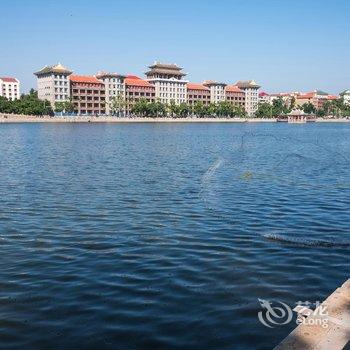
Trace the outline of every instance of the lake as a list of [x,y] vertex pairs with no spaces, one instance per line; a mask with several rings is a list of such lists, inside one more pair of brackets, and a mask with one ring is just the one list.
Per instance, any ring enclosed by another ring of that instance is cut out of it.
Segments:
[[271,349],[296,327],[295,322],[268,328],[259,321],[260,299],[284,303],[293,307],[299,301],[321,302],[350,276],[350,124],[336,123],[290,125],[282,123],[202,124],[51,124],[1,124],[0,132],[0,347],[8,349],[69,349]]

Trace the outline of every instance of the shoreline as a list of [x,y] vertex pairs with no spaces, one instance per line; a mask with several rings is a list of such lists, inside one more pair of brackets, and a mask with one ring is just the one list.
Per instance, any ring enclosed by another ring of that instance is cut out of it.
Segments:
[[[57,117],[43,116],[11,115],[0,115],[0,123],[67,123],[273,123],[277,122],[277,118],[271,118],[267,119],[259,118],[185,118],[142,118],[138,117],[134,118],[130,118],[122,117],[124,118],[113,117],[77,116],[67,117],[55,116]],[[341,118],[325,119],[317,118],[314,122],[326,123],[335,122],[337,123],[342,122],[350,122],[350,119]]]

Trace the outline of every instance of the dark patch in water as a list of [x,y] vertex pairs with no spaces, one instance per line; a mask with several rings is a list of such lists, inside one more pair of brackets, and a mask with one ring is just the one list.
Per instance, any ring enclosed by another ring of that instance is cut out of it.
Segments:
[[271,241],[275,241],[277,242],[296,245],[300,246],[315,247],[324,247],[328,248],[337,247],[342,247],[346,248],[350,247],[350,242],[342,241],[337,241],[333,242],[325,240],[310,239],[290,237],[284,235],[276,234],[264,234],[263,237]]

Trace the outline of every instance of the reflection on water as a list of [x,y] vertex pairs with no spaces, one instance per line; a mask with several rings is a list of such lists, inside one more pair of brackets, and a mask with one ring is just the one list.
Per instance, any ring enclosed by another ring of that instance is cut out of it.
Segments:
[[350,187],[349,178],[350,124],[313,124],[297,125],[275,124],[202,124],[62,125],[58,124],[14,125],[0,125],[0,257],[0,323],[2,348],[50,349],[68,348],[131,349],[270,349],[293,329],[293,324],[268,330],[258,321],[257,314],[261,310],[258,299],[273,300],[292,305],[299,300],[321,300],[348,278],[350,245],[349,222]]

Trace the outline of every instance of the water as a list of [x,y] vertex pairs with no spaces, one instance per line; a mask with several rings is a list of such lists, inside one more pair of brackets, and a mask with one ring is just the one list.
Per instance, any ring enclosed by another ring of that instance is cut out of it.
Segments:
[[297,302],[322,300],[349,277],[350,237],[349,229],[350,217],[350,124],[319,124],[291,125],[277,124],[9,124],[0,127],[0,347],[10,349],[271,349],[295,327],[295,323],[268,329],[259,322],[257,315],[261,308],[258,298],[293,305]]

